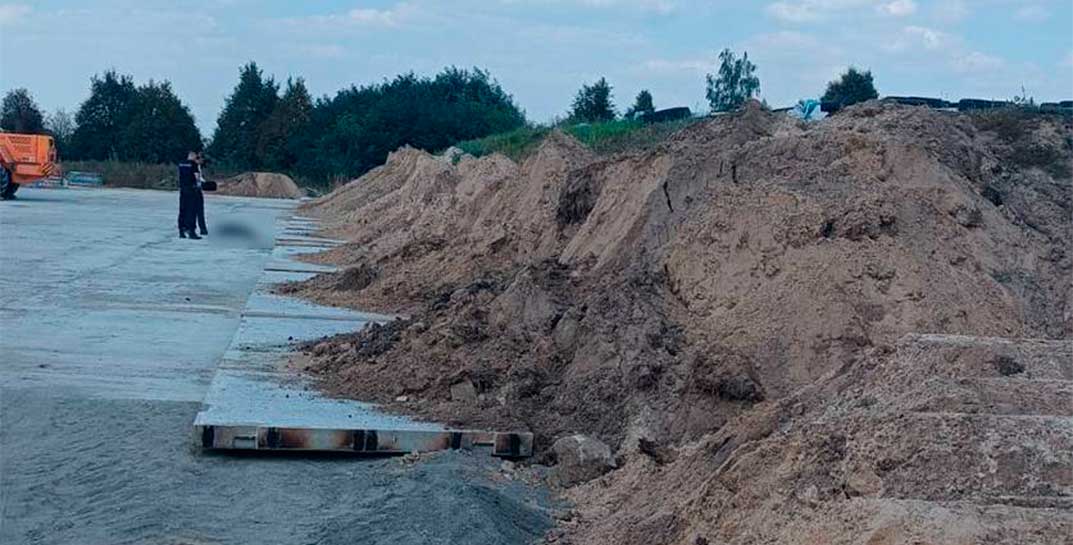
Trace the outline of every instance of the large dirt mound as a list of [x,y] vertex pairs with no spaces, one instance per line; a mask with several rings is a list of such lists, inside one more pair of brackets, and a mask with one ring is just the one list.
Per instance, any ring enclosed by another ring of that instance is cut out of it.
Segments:
[[[695,124],[650,151],[598,159],[566,135],[555,133],[520,166],[503,157],[463,158],[457,165],[417,150],[401,149],[383,166],[305,208],[323,217],[331,233],[354,243],[315,258],[354,267],[362,281],[323,277],[289,288],[321,302],[409,313],[410,321],[318,345],[311,369],[331,392],[389,404],[402,411],[466,425],[525,427],[537,432],[540,449],[562,434],[581,431],[595,435],[623,453],[634,452],[639,436],[686,452],[730,434],[728,423],[789,410],[783,401],[852,373],[910,332],[1001,337],[1069,338],[1073,332],[1070,160],[1073,134],[1068,120],[1034,117],[987,125],[965,116],[871,102],[851,108],[829,120],[805,125],[750,105],[741,113]],[[575,534],[586,542],[685,543],[691,528],[711,529],[719,514],[648,494],[649,504],[634,503],[607,524],[589,523]],[[668,468],[654,466],[632,473],[619,470],[606,480],[608,501],[626,502],[625,492],[648,486],[656,494]],[[671,466],[692,468],[694,482],[712,478],[719,465],[682,454]],[[721,529],[721,536],[746,535],[760,520],[742,515],[741,526]],[[479,397],[451,399],[451,385],[471,382]],[[650,518],[650,528],[625,535],[626,522]],[[768,535],[791,543],[791,533]]]
[[636,451],[622,457],[621,469],[567,493],[579,507],[568,542],[580,544],[628,543],[735,544],[755,543],[834,544],[1069,544],[1073,526],[1073,341],[1007,341],[1003,339],[938,335],[912,335],[893,345],[869,349],[845,368],[779,401],[763,403],[713,434],[677,450],[675,460],[666,463]]
[[218,181],[217,193],[223,195],[270,198],[287,199],[299,199],[303,197],[304,193],[291,178],[283,174],[267,172],[246,172],[230,178]]

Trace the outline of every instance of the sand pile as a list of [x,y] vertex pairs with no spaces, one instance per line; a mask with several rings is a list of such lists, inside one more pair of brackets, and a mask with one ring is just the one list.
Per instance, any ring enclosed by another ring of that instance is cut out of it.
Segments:
[[841,370],[776,402],[762,403],[716,432],[675,450],[671,462],[635,451],[622,456],[619,470],[567,492],[579,509],[569,524],[565,543],[584,544],[624,543],[737,544],[753,543],[834,544],[1069,544],[1073,523],[1073,341],[1010,341],[993,338],[912,334],[895,345],[869,349]]
[[283,174],[267,172],[248,172],[219,181],[217,193],[224,195],[254,197],[288,199],[298,199],[303,197],[304,193],[291,178]]
[[[764,475],[764,464],[742,465],[721,508],[689,501],[702,483],[717,480],[725,458],[771,433],[739,431],[754,419],[770,419],[812,430],[799,441],[833,437],[835,452],[875,442],[887,412],[827,422],[828,404],[870,388],[869,373],[908,332],[1067,339],[1073,336],[1070,173],[1073,133],[1067,120],[1042,118],[990,121],[914,108],[867,103],[820,123],[805,125],[751,106],[741,113],[696,124],[651,151],[599,158],[557,132],[520,166],[503,157],[463,158],[457,165],[409,148],[392,155],[386,165],[307,206],[307,213],[322,215],[331,233],[354,243],[316,258],[355,268],[337,278],[326,276],[289,288],[321,302],[411,314],[407,322],[319,344],[309,368],[331,392],[389,404],[398,410],[461,424],[528,428],[538,433],[538,449],[565,433],[587,432],[608,443],[628,461],[638,456],[638,439],[674,448],[670,455],[617,471],[576,494],[583,501],[581,517],[570,535],[581,542],[663,543],[746,542],[752,533],[791,543],[798,520],[761,530],[763,509],[795,506],[775,488],[750,485],[791,475]],[[989,435],[987,422],[953,430],[970,440],[993,438],[1001,450],[1013,436]],[[1038,478],[1061,492],[1068,460],[1061,458]],[[909,466],[890,478],[890,491],[937,468]],[[804,462],[801,471],[830,471],[843,462],[833,455]],[[817,485],[814,512],[845,500]],[[921,501],[952,501],[970,496],[967,485]],[[463,382],[473,385],[478,399],[452,399],[451,388]],[[816,392],[816,408],[786,405],[808,391]],[[1070,439],[1064,427],[1057,437],[1037,437],[1048,449]],[[853,527],[845,517],[816,532]],[[859,523],[871,524],[886,512],[878,508]],[[956,514],[927,511],[939,523]],[[819,456],[807,441],[800,456]],[[860,383],[829,391],[838,380]]]

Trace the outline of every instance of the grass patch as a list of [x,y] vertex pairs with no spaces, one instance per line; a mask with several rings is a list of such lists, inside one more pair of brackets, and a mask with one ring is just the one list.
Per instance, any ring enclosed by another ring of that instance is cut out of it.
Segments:
[[1028,134],[1038,126],[1038,115],[1024,108],[1012,106],[990,110],[985,110],[971,114],[971,118],[979,129],[995,132],[1000,139],[1008,143],[1013,143],[1028,136]]
[[1064,149],[1032,141],[1032,134],[1040,125],[1042,121],[1054,115],[1027,108],[1013,106],[972,114],[971,118],[979,129],[993,132],[1003,141],[1012,147],[1007,159],[1016,166],[1022,168],[1040,168],[1056,179],[1068,179],[1073,177],[1073,171],[1068,160],[1068,141]]
[[[628,120],[619,120],[588,124],[561,125],[557,127],[577,139],[584,145],[600,155],[648,149],[664,141],[675,132],[701,120],[697,119],[685,119],[658,123],[646,124],[640,121]],[[535,150],[540,143],[553,129],[548,126],[527,126],[518,129],[477,139],[460,142],[455,145],[465,153],[478,157],[499,152],[516,161],[522,161]]]
[[524,126],[511,131],[491,135],[486,137],[461,142],[455,145],[464,152],[475,157],[479,157],[496,153],[501,153],[515,161],[520,161],[529,155],[551,130],[548,126]]
[[699,119],[684,119],[657,123],[646,124],[640,121],[621,120],[592,124],[583,124],[564,127],[564,131],[571,135],[598,154],[610,154],[648,149],[664,141],[674,133],[701,120]]

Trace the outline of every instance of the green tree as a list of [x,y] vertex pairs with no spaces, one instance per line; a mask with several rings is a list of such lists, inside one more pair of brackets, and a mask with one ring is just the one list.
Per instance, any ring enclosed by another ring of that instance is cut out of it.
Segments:
[[174,93],[169,82],[150,82],[137,88],[127,125],[121,129],[119,152],[117,154],[119,159],[156,163],[166,163],[177,162],[185,158],[188,152],[200,150],[202,146],[200,133],[189,110]]
[[640,117],[646,114],[654,113],[655,110],[651,93],[647,90],[643,90],[636,96],[634,105],[630,107],[624,115],[624,117],[632,119]]
[[0,128],[10,132],[35,134],[44,132],[44,121],[41,111],[26,88],[18,88],[8,92],[3,99],[0,109]]
[[259,168],[257,152],[258,136],[262,125],[272,113],[279,99],[278,94],[279,85],[270,77],[265,78],[255,62],[249,62],[240,69],[239,82],[232,93],[226,100],[224,108],[218,118],[217,125],[208,151],[211,155],[224,164],[237,168],[246,169]]
[[61,154],[66,154],[76,127],[74,117],[64,109],[60,108],[47,116],[45,122],[45,131],[52,135],[58,149]]
[[879,97],[875,88],[871,71],[859,71],[855,67],[851,67],[836,80],[829,82],[821,101],[835,103],[840,108]]
[[89,98],[81,104],[75,117],[76,127],[71,139],[70,150],[67,155],[71,158],[100,160],[116,158],[121,150],[117,147],[121,139],[121,133],[129,123],[137,93],[132,77],[118,74],[113,70],[108,70],[102,77],[94,76],[91,80],[91,89]]
[[720,66],[717,75],[708,74],[706,78],[707,86],[706,95],[712,111],[719,112],[730,111],[740,108],[746,101],[754,96],[760,90],[760,81],[755,74],[756,66],[749,61],[747,52],[743,53],[742,59],[738,59],[730,49],[725,49],[719,54]]
[[615,108],[612,99],[612,88],[605,79],[602,77],[592,85],[583,85],[573,100],[570,118],[575,121],[588,122],[597,122],[613,120],[616,116]]
[[313,110],[313,102],[303,80],[299,78],[295,80],[288,79],[283,95],[276,105],[272,113],[263,123],[258,131],[257,152],[257,163],[266,169],[280,171],[291,171],[295,166],[303,148],[308,142]]

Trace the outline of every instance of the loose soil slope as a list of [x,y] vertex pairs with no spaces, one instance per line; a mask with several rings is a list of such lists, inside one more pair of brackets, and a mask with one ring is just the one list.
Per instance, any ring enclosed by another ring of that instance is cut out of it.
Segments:
[[[689,452],[732,433],[741,418],[793,418],[784,400],[829,387],[833,380],[868,380],[867,367],[907,333],[922,332],[998,337],[1070,338],[1073,328],[1070,174],[1073,133],[1067,120],[1036,117],[991,125],[963,116],[872,102],[816,124],[803,125],[750,104],[743,112],[691,126],[651,151],[598,158],[567,136],[554,133],[520,166],[499,155],[451,162],[408,148],[393,154],[385,165],[306,207],[308,213],[322,216],[332,234],[354,242],[315,258],[350,268],[284,289],[327,303],[409,313],[412,319],[317,344],[310,369],[334,393],[389,403],[400,410],[468,425],[528,427],[537,433],[540,448],[564,432],[595,434],[632,460],[640,437]],[[692,543],[708,532],[742,543],[761,521],[743,510],[737,531],[720,513],[684,502],[683,490],[659,486],[673,469],[685,485],[713,478],[720,461],[683,454],[661,465],[614,473],[592,486],[611,486],[597,496],[632,508],[587,516],[571,535],[582,542]],[[770,477],[762,463],[742,470],[740,486]],[[451,399],[450,386],[472,382],[478,399]],[[856,435],[816,428],[810,439]],[[776,489],[749,487],[749,492],[771,502]],[[774,524],[770,540],[795,541]],[[823,471],[841,463],[833,458],[812,463]],[[964,487],[943,497],[952,502],[968,493]],[[821,508],[836,497],[817,493]],[[650,525],[637,530],[632,523],[653,517]],[[733,450],[759,438],[735,441]],[[808,410],[795,416],[810,423]],[[1063,458],[1055,472],[1070,468]],[[1053,470],[1049,482],[1063,482]]]

